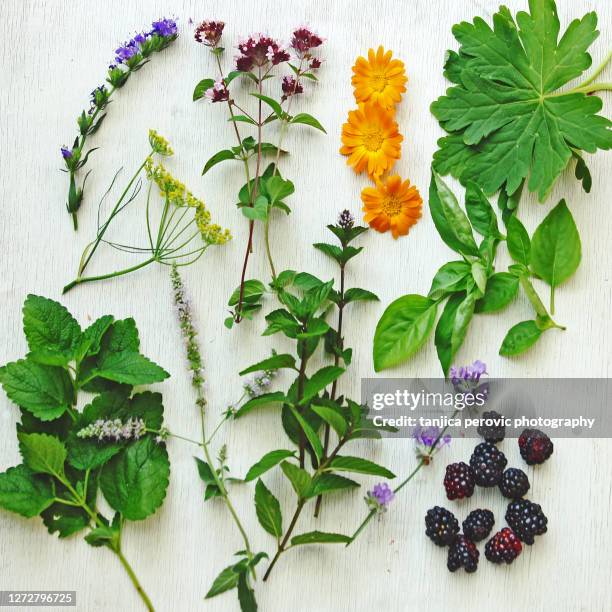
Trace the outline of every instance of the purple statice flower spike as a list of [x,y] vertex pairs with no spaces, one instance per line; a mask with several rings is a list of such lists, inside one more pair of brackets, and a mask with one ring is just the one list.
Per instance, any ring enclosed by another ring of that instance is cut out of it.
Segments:
[[368,507],[377,512],[382,513],[387,511],[389,505],[393,500],[395,496],[394,492],[390,488],[387,483],[378,483],[369,491],[367,493],[365,500]]
[[61,146],[61,153],[63,158],[66,159],[71,159],[73,155],[73,154],[72,150],[65,146]]

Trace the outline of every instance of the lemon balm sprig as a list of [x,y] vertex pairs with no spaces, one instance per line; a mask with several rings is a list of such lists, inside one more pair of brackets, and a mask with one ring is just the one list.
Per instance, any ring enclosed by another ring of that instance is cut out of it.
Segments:
[[[187,266],[198,260],[210,246],[223,244],[232,238],[229,231],[212,222],[212,217],[204,202],[196,197],[160,163],[153,160],[154,155],[165,157],[172,155],[173,151],[168,142],[154,130],[150,130],[149,139],[151,150],[122,193],[105,222],[99,227],[95,240],[86,247],[81,258],[77,278],[64,287],[63,294],[80,284],[104,280],[131,273],[154,263],[168,265]],[[124,244],[104,239],[113,220],[135,199],[140,189],[141,175],[143,171],[150,182],[145,210],[146,230],[148,243],[145,247]],[[83,272],[101,243],[121,251],[141,256],[141,260],[134,265],[102,275],[84,276]],[[163,200],[163,206],[155,228],[151,202],[154,184],[158,187]]]

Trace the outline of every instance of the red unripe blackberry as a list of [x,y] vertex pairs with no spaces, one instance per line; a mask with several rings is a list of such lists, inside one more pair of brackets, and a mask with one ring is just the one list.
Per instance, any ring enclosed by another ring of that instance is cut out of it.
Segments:
[[503,473],[502,478],[498,485],[501,492],[504,496],[510,499],[520,499],[528,492],[530,485],[527,475],[521,470],[517,468],[509,468]]
[[543,432],[536,429],[525,429],[519,437],[518,442],[521,455],[528,465],[541,464],[545,461],[552,455],[554,448],[553,441]]
[[453,513],[446,509],[435,505],[432,509],[428,510],[425,518],[426,534],[436,545],[441,546],[450,545],[454,540],[459,532],[459,524]]
[[467,573],[474,573],[477,569],[479,556],[479,552],[474,543],[468,539],[465,535],[458,535],[454,541],[450,546],[448,551],[447,564],[449,571],[453,572],[463,566]]
[[540,505],[524,499],[511,502],[508,506],[505,517],[508,524],[523,542],[531,546],[534,542],[534,536],[544,534],[547,530],[547,518],[543,513]]
[[493,536],[485,545],[485,555],[488,560],[494,563],[500,563],[504,562],[508,564],[512,563],[517,556],[522,552],[522,546],[520,541],[516,534],[509,528],[504,528]]
[[487,411],[482,414],[481,418],[487,420],[493,421],[493,424],[482,424],[477,427],[478,434],[488,442],[495,443],[502,441],[505,437],[505,424],[495,424],[494,421],[500,421],[504,418],[501,415],[495,411]]
[[495,445],[488,442],[483,442],[477,445],[470,459],[470,465],[473,469],[475,481],[477,485],[485,487],[492,487],[498,484],[502,477],[503,471],[507,463],[506,457]]
[[449,500],[460,499],[467,497],[471,497],[474,491],[475,483],[473,470],[470,466],[463,462],[460,462],[451,464],[446,467],[446,471],[444,479],[444,486],[446,490],[446,495]]
[[478,542],[488,537],[494,525],[495,521],[493,513],[489,510],[483,509],[472,510],[462,524],[463,532],[472,542]]

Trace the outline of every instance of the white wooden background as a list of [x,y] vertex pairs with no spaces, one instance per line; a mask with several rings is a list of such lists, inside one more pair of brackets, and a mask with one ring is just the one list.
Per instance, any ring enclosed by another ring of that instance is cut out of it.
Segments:
[[[29,291],[59,299],[61,286],[73,278],[81,250],[93,236],[97,200],[118,168],[135,169],[147,150],[147,128],[154,127],[171,140],[177,154],[167,165],[207,202],[218,219],[233,230],[235,239],[228,247],[211,251],[184,275],[195,305],[208,381],[210,423],[239,393],[238,370],[267,353],[279,340],[260,337],[262,318],[228,332],[222,324],[226,299],[238,281],[247,227],[233,205],[241,178],[238,166],[222,165],[203,178],[200,171],[208,156],[232,142],[223,107],[191,102],[194,83],[214,72],[208,52],[193,41],[187,19],[220,18],[226,22],[225,45],[230,48],[237,36],[259,29],[286,39],[292,27],[307,22],[327,38],[320,85],[308,87],[301,104],[328,128],[328,137],[306,128],[291,133],[287,144],[293,155],[285,162],[284,174],[296,183],[292,214],[273,223],[273,249],[280,268],[306,269],[327,279],[336,270],[310,243],[327,238],[324,226],[345,206],[358,215],[364,178],[355,176],[338,153],[340,127],[353,103],[349,70],[356,56],[382,43],[405,61],[410,82],[397,116],[405,141],[397,170],[427,192],[430,160],[441,132],[427,107],[448,85],[441,74],[445,49],[455,46],[450,27],[461,20],[493,14],[498,1],[274,1],[60,1],[4,0],[2,12],[0,114],[3,196],[0,211],[1,363],[23,356],[26,348],[21,329],[21,304]],[[441,480],[446,462],[468,458],[473,442],[456,442],[398,496],[389,513],[371,526],[351,548],[308,546],[286,554],[266,585],[257,584],[261,610],[307,612],[386,610],[612,610],[610,590],[612,531],[610,518],[612,445],[608,440],[557,441],[553,459],[530,473],[532,499],[543,504],[551,528],[510,567],[497,567],[483,559],[476,575],[447,572],[445,553],[424,537],[423,515],[434,503],[449,505],[462,520],[471,508],[490,507],[501,526],[505,505],[497,492],[479,490],[466,504],[446,504]],[[602,153],[588,160],[594,178],[592,194],[585,195],[569,171],[559,181],[546,206],[524,197],[520,216],[532,231],[557,199],[566,197],[583,238],[583,261],[575,276],[558,291],[556,319],[569,327],[565,333],[550,331],[528,355],[510,361],[496,354],[507,328],[533,314],[523,296],[502,315],[476,317],[457,361],[484,360],[495,377],[610,377],[610,343],[610,158]],[[172,476],[166,502],[153,518],[126,528],[124,550],[159,610],[237,610],[234,593],[204,603],[202,599],[212,580],[242,545],[225,509],[215,502],[204,505],[190,446],[171,441]],[[64,542],[48,536],[41,522],[2,512],[0,516],[0,589],[77,589],[80,610],[139,611],[140,601],[116,559],[108,551],[88,547],[79,536]],[[170,429],[197,437],[197,420],[173,311],[167,270],[150,268],[130,277],[78,288],[61,300],[83,324],[101,315],[134,316],[141,332],[143,351],[173,374],[161,387]],[[365,253],[349,271],[348,283],[374,290],[382,303],[352,308],[346,320],[346,342],[355,349],[352,369],[341,389],[357,396],[361,377],[372,375],[371,340],[375,324],[387,304],[402,293],[427,291],[433,273],[451,254],[437,236],[428,211],[409,236],[393,242],[390,235],[368,234]],[[180,17],[181,39],[132,78],[114,98],[107,121],[90,143],[102,148],[91,157],[86,200],[79,214],[81,230],[75,235],[64,207],[66,176],[60,172],[59,146],[74,139],[75,119],[92,88],[101,82],[115,45],[162,14]],[[263,411],[225,429],[231,467],[239,476],[266,451],[287,445],[274,411]],[[316,528],[351,533],[364,515],[363,491],[330,499],[318,524],[308,515],[300,531]],[[601,35],[592,48],[595,66],[610,48],[612,9],[605,0],[559,0],[561,25],[589,10],[598,10]],[[355,448],[404,476],[415,465],[411,442],[399,439]],[[258,525],[252,505],[253,487],[236,488],[234,498],[257,550],[273,551],[273,543]],[[17,410],[1,395],[1,470],[19,462],[14,430]],[[440,374],[432,342],[412,362],[384,374],[399,376]],[[265,479],[282,500],[286,519],[293,508],[292,494],[280,476]],[[107,271],[125,262],[124,255],[108,250],[93,263],[91,271]],[[268,278],[259,235],[249,272],[253,277]],[[143,210],[137,205],[116,234],[132,237]],[[502,444],[511,464],[523,467],[515,440]],[[527,0],[507,0],[513,11],[526,8]]]

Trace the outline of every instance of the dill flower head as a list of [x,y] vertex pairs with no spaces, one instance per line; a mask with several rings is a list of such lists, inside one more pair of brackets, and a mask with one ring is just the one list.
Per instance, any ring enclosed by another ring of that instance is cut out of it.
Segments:
[[401,143],[403,138],[399,131],[392,111],[388,111],[375,101],[359,105],[359,109],[348,112],[348,120],[342,127],[342,141],[343,145],[340,149],[341,154],[348,156],[347,164],[353,167],[354,171],[359,174],[365,170],[372,177],[380,176],[384,172],[390,170],[401,155]]
[[154,152],[159,154],[163,156],[172,156],[174,152],[170,145],[168,141],[154,130],[150,128],[149,133],[149,141],[152,148]]
[[156,184],[160,190],[160,194],[176,207],[187,207],[195,209],[195,223],[204,242],[210,245],[223,245],[231,239],[231,232],[212,222],[211,215],[204,202],[196,197],[186,188],[185,184],[179,181],[169,172],[165,168],[162,163],[154,164],[150,156],[145,163],[145,170],[148,179]]
[[401,94],[406,91],[405,84],[407,80],[403,62],[397,59],[392,59],[392,50],[385,51],[383,47],[379,46],[377,52],[369,48],[367,61],[364,57],[358,57],[352,69],[354,74],[352,78],[355,98],[358,102],[378,101],[385,109],[390,109],[401,100]]
[[407,180],[403,182],[399,175],[392,175],[384,183],[377,179],[375,188],[369,187],[363,190],[361,196],[363,202],[364,220],[375,230],[381,232],[391,231],[394,238],[408,234],[409,230],[418,220],[421,216],[422,204],[422,199],[417,189]]

